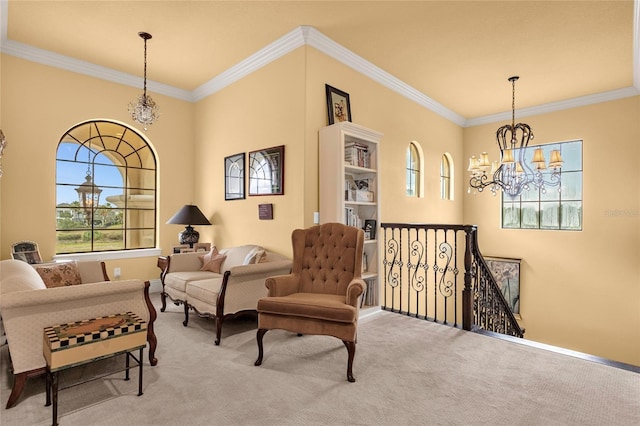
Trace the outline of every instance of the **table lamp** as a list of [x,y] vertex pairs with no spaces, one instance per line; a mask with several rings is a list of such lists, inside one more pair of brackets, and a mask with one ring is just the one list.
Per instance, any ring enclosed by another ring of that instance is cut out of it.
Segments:
[[179,233],[179,244],[188,244],[193,249],[193,244],[198,242],[199,238],[199,233],[193,229],[192,225],[212,225],[196,205],[185,205],[166,222],[168,224],[175,224],[186,225],[185,230]]

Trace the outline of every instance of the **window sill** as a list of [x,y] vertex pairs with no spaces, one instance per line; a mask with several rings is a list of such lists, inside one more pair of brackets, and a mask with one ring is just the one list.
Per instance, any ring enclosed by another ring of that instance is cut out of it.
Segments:
[[110,260],[123,259],[147,257],[158,257],[161,253],[161,249],[157,248],[151,249],[143,249],[133,250],[113,251],[66,254],[54,255],[52,260],[74,260],[78,261],[87,260]]

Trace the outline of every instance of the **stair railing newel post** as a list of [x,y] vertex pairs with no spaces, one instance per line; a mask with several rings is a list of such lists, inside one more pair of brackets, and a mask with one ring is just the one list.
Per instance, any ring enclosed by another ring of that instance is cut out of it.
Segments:
[[462,293],[463,329],[468,331],[472,330],[474,313],[473,305],[472,278],[473,280],[472,267],[472,256],[473,238],[475,237],[476,229],[474,226],[465,227],[466,238],[465,239],[465,249],[464,264],[465,268],[464,281],[464,289]]

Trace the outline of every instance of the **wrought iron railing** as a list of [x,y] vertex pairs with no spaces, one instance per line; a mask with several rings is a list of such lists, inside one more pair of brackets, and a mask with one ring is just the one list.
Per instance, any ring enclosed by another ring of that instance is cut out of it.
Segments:
[[380,303],[382,309],[469,330],[480,329],[520,337],[524,334],[479,250],[476,225],[442,225],[428,224],[382,223],[382,283]]

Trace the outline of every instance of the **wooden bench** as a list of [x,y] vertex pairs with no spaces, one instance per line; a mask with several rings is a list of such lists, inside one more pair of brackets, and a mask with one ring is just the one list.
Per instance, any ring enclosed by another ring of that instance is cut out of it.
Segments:
[[[98,318],[51,326],[44,329],[43,353],[46,360],[46,406],[53,405],[53,426],[57,425],[58,391],[66,388],[58,388],[58,372],[66,369],[122,354],[126,354],[126,361],[125,368],[67,386],[67,388],[105,377],[124,370],[125,374],[125,380],[129,380],[130,357],[136,362],[139,368],[138,396],[142,395],[143,360],[143,353],[147,338],[147,323],[131,312],[127,312]],[[139,359],[132,352],[139,349]]]

